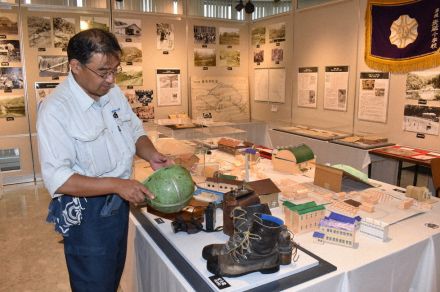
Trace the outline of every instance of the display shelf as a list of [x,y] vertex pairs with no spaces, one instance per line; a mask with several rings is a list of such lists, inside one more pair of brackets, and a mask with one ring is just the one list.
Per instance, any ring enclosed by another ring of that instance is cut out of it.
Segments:
[[351,135],[347,133],[346,133],[321,129],[305,126],[298,125],[298,126],[283,127],[275,128],[272,130],[279,131],[294,134],[325,141],[329,141],[332,140],[347,137]]

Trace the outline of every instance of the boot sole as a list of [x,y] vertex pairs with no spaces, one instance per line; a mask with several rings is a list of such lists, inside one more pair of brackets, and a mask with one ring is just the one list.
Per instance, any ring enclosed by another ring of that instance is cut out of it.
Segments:
[[278,264],[277,266],[270,268],[260,270],[250,271],[244,273],[238,274],[220,274],[220,276],[228,277],[233,278],[245,275],[256,272],[260,272],[262,274],[268,274],[275,273],[279,271],[280,267]]

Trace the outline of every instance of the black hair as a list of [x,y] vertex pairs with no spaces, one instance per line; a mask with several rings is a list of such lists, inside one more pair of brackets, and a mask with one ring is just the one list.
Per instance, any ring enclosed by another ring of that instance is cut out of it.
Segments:
[[96,53],[101,53],[105,55],[113,55],[119,58],[122,50],[114,34],[102,29],[93,28],[91,29],[85,30],[78,33],[71,38],[68,43],[67,50],[68,60],[76,59],[82,64],[87,64],[91,57]]

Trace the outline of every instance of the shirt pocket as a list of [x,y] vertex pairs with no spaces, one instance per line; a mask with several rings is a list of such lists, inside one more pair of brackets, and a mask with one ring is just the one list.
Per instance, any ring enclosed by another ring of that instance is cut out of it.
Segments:
[[73,133],[73,137],[75,140],[76,145],[75,146],[77,154],[78,164],[79,167],[84,170],[86,176],[100,176],[113,170],[117,167],[117,162],[118,152],[115,144],[108,129],[104,127],[93,130],[85,131],[77,133]]

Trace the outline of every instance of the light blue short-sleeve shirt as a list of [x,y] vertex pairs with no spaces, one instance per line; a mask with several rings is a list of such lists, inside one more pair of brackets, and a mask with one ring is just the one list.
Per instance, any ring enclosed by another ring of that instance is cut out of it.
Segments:
[[115,86],[97,102],[85,93],[70,73],[66,80],[56,87],[53,93],[49,96],[39,105],[37,125],[39,152],[42,175],[45,185],[52,197],[62,196],[55,191],[61,186],[75,173],[92,177],[110,177],[129,178],[131,174],[133,157],[135,153],[135,144],[139,137],[145,134],[142,123],[132,110],[119,87]]

